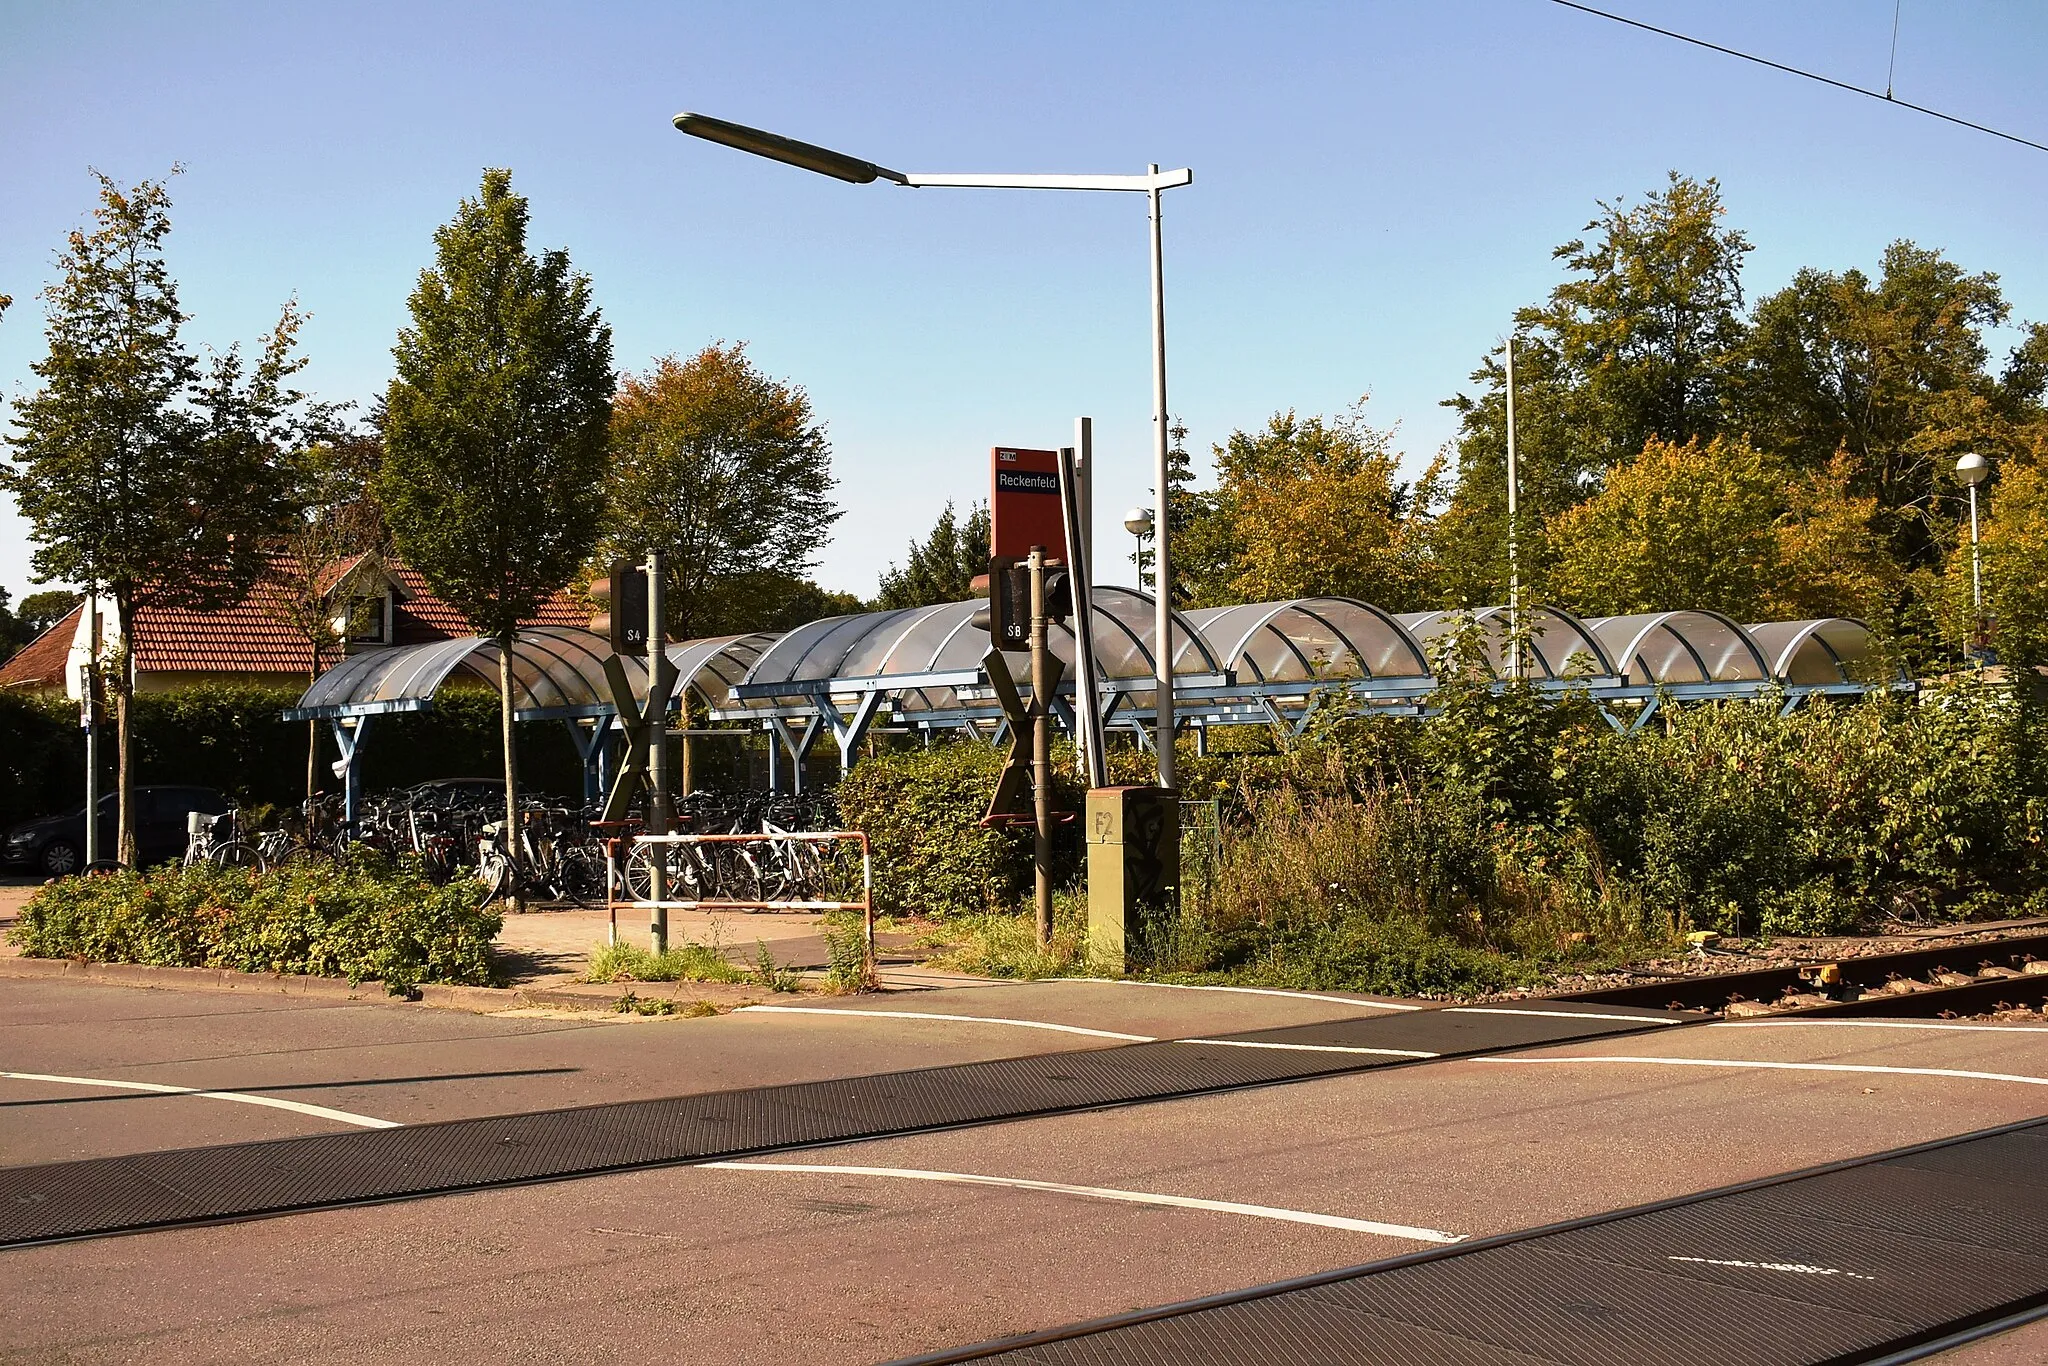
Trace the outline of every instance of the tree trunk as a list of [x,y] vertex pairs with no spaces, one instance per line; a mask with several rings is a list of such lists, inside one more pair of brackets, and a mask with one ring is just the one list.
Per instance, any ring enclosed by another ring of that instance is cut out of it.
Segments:
[[135,827],[134,778],[131,761],[133,678],[132,662],[134,611],[131,595],[116,591],[116,602],[119,636],[114,662],[116,692],[118,821],[115,859],[131,868],[139,866]]
[[[311,837],[314,802],[317,795],[317,769],[319,750],[319,721],[310,718],[307,723],[306,800],[307,837]],[[320,671],[320,653],[318,643],[312,645],[312,659],[309,677],[309,686],[318,679]]]
[[498,641],[500,651],[499,682],[506,804],[505,813],[505,847],[512,864],[513,885],[508,900],[510,910],[516,914],[524,912],[523,890],[518,879],[521,832],[515,738],[512,666],[513,636],[508,634]]

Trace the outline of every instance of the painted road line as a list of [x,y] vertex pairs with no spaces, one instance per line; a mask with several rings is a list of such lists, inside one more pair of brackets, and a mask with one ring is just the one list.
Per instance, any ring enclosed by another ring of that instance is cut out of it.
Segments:
[[378,1129],[401,1127],[398,1122],[381,1119],[299,1102],[246,1093],[208,1090],[170,1085],[107,1079],[99,1079],[6,1071],[0,1073],[0,1078],[60,1085],[108,1088],[169,1095],[185,1095],[278,1109],[366,1128]]
[[1154,1037],[1038,1021],[1009,1018],[918,1012],[768,1005],[741,1006],[734,1013],[761,1012],[970,1023],[1036,1029],[1131,1042],[1157,1042]]
[[1445,1007],[1445,1013],[1474,1013],[1536,1017],[1626,1021],[1644,1024],[1674,1024],[1679,1022],[1652,1015],[1630,1015],[1563,1010],[1550,1010],[1489,1006],[1484,1005],[1465,1007]]
[[1678,1057],[1621,1056],[1532,1057],[1492,1055],[1470,1059],[1478,1062],[1520,1064],[1569,1064],[1576,1063],[1653,1065],[1915,1076],[1992,1081],[2048,1086],[2048,1077],[1937,1068],[1920,1068],[1897,1066]]
[[1416,1011],[1432,1008],[1424,1005],[1361,999],[1300,991],[1203,984],[1170,983],[1125,979],[1072,978],[1055,980],[1194,991],[1222,992],[1330,1002],[1393,1011]]
[[1169,1041],[1180,1043],[1294,1051],[1368,1055],[1422,1059],[1439,1058],[1441,1054],[1423,1051],[1350,1046],[1303,1044],[1210,1038],[1188,1038]]
[[1874,1020],[1843,1020],[1835,1019],[1815,1020],[1783,1019],[1715,1022],[1708,1027],[1737,1029],[1803,1027],[1838,1028],[1867,1028],[1961,1032],[1998,1032],[2048,1036],[2048,1028],[2018,1025],[1994,1025],[1941,1022]]
[[1438,1244],[1460,1243],[1465,1236],[1437,1230],[1281,1208],[1136,1191],[965,1173],[901,1168],[730,1161],[697,1164],[706,1169],[865,1176],[999,1187],[1089,1197],[1113,1201],[1228,1213]]
[[1786,1263],[1671,1255],[1666,1258],[1670,1262],[1695,1264],[1744,1269],[1757,1269],[1818,1276],[1842,1276],[1852,1280],[1875,1281],[1876,1277],[1835,1268],[1799,1263]]

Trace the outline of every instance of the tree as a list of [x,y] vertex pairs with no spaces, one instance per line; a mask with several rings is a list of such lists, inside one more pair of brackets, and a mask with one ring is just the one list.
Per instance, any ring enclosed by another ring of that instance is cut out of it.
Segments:
[[393,353],[397,370],[385,396],[382,418],[385,455],[374,486],[398,549],[431,587],[500,647],[499,690],[504,755],[507,850],[518,850],[520,829],[511,657],[519,625],[576,575],[599,536],[613,380],[610,332],[591,300],[589,278],[573,269],[566,251],[528,252],[528,201],[513,192],[509,170],[489,169],[478,193],[435,233],[436,263],[422,272],[409,301],[411,325],[401,331]]
[[[1517,439],[1521,479],[1519,528],[1523,583],[1542,590],[1549,571],[1545,530],[1552,518],[1597,490],[1608,468],[1635,457],[1652,437],[1679,444],[1725,431],[1731,387],[1745,338],[1741,270],[1752,244],[1742,232],[1721,226],[1725,213],[1717,180],[1699,181],[1671,172],[1666,187],[1633,206],[1602,201],[1584,236],[1554,249],[1571,274],[1543,304],[1517,310],[1514,318]],[[1507,577],[1505,487],[1505,368],[1497,350],[1473,373],[1480,397],[1459,394],[1446,402],[1462,414],[1455,487],[1436,534],[1437,552],[1447,596],[1467,602],[1504,601]]]
[[[374,436],[336,431],[325,440],[295,451],[289,461],[289,515],[277,542],[277,553],[267,559],[262,577],[266,590],[257,600],[305,642],[309,682],[319,676],[330,653],[345,644],[347,620],[338,621],[332,594],[338,576],[350,560],[383,548],[388,536],[372,487],[381,458],[381,447]],[[308,721],[306,791],[309,803],[318,793],[319,722]]]
[[83,599],[80,593],[66,589],[48,589],[25,595],[14,611],[16,618],[28,631],[31,639],[49,630],[79,606]]
[[1931,567],[1940,557],[1938,486],[1945,470],[1966,449],[2005,455],[2014,445],[2013,420],[2026,421],[2039,401],[2039,365],[2031,347],[2048,353],[2048,341],[2033,340],[2016,355],[2009,390],[1988,373],[1983,329],[2003,322],[2010,312],[1993,274],[1970,274],[1937,252],[1900,240],[1886,249],[1878,281],[1855,269],[1839,273],[1808,269],[1758,304],[1738,401],[1750,436],[1796,467],[1813,469],[1845,453],[1853,492],[1875,498],[1887,515],[1894,551],[1908,567]]
[[1747,442],[1717,438],[1703,445],[1696,440],[1678,444],[1652,439],[1637,458],[1613,470],[1600,494],[1556,517],[1549,532],[1556,569],[1556,587],[1564,604],[1591,616],[1680,609],[1712,609],[1746,622],[1767,617],[1777,568],[1776,526],[1782,507],[1782,480],[1777,470]]
[[688,360],[663,357],[643,376],[625,376],[612,418],[607,547],[631,556],[657,547],[666,553],[670,580],[668,626],[684,639],[759,629],[748,614],[759,601],[748,590],[763,574],[798,583],[806,578],[841,511],[833,502],[829,443],[802,388],[768,377],[752,365],[740,344],[708,346]]
[[281,519],[284,481],[281,459],[305,422],[305,396],[286,386],[304,361],[295,355],[295,338],[304,316],[289,303],[252,366],[233,346],[204,369],[180,339],[184,316],[164,254],[171,203],[164,182],[144,182],[126,191],[101,174],[93,227],[74,230],[57,259],[63,277],[44,291],[48,353],[32,367],[42,386],[17,407],[12,464],[0,469],[0,484],[13,493],[37,546],[32,563],[37,577],[84,584],[114,600],[119,645],[105,666],[116,692],[120,858],[131,863],[135,854],[130,712],[139,607],[145,604],[213,609],[239,598],[258,574],[266,541]]
[[882,576],[873,606],[880,611],[960,601],[973,597],[972,579],[988,572],[991,526],[987,504],[976,502],[962,522],[949,500],[925,540],[911,542],[904,566],[899,570],[893,562]]
[[1392,432],[1375,430],[1364,421],[1362,402],[1337,420],[1277,412],[1259,433],[1235,432],[1216,452],[1219,484],[1189,537],[1199,547],[1226,547],[1215,566],[1190,583],[1199,606],[1322,595],[1352,596],[1394,611],[1411,610],[1434,598],[1426,510],[1437,471],[1434,465],[1417,487],[1400,482]]

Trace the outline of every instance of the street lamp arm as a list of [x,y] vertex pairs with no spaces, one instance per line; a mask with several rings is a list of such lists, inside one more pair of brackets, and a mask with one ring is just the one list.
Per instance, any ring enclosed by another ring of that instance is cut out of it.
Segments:
[[907,173],[897,182],[908,187],[1067,190],[1140,192],[1184,186],[1192,183],[1192,170],[1184,168],[1145,175],[985,174]]
[[679,131],[756,155],[857,184],[870,183],[879,178],[902,184],[908,183],[903,174],[868,161],[791,138],[693,112],[678,113],[671,122]]

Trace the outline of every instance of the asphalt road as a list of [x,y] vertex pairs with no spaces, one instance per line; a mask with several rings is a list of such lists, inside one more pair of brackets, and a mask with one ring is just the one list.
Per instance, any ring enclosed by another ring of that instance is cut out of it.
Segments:
[[[0,1362],[371,1362],[429,1354],[439,1362],[867,1362],[1394,1255],[1441,1236],[1494,1234],[2048,1113],[2048,1053],[2048,1028],[1713,1026],[1206,1097],[825,1148],[716,1168],[676,1168],[0,1253]],[[1189,1036],[1347,1016],[1372,1008],[1357,1003],[1071,982],[950,989],[808,1005],[846,1013],[750,1011],[718,1018],[599,1022],[15,981],[0,983],[0,1070],[72,1080],[0,1079],[0,1162],[42,1161],[887,1070],[1116,1043],[1100,1035]],[[2048,1358],[2048,1331],[2035,1327],[1950,1354],[1969,1366],[2007,1366]],[[89,1082],[190,1087],[222,1096],[135,1092]],[[904,1012],[981,1016],[981,1021],[894,1018]],[[250,1103],[251,1096],[317,1108],[321,1114]]]

